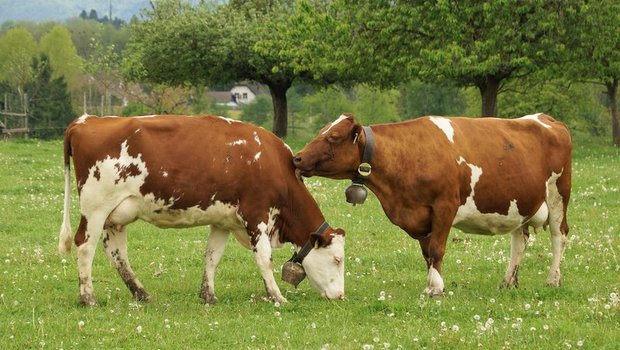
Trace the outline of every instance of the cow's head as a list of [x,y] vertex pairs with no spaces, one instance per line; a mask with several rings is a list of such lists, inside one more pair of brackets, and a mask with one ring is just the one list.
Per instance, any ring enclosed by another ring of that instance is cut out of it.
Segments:
[[325,297],[329,299],[342,299],[344,296],[344,270],[345,258],[344,254],[345,234],[342,229],[330,229],[322,234],[313,233],[310,237],[310,242],[312,248],[301,262],[311,286]]
[[358,142],[363,130],[362,126],[356,121],[351,114],[343,114],[335,121],[326,125],[319,133],[319,135],[294,156],[293,160],[299,174],[306,176],[312,176],[317,175],[337,179],[348,179],[356,176],[361,157],[363,151]]

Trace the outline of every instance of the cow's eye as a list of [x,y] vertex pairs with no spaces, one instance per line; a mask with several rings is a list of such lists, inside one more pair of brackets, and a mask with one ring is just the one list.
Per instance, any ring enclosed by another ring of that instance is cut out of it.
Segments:
[[339,134],[337,133],[333,133],[327,137],[327,141],[330,143],[337,144],[335,143],[340,143],[342,140]]

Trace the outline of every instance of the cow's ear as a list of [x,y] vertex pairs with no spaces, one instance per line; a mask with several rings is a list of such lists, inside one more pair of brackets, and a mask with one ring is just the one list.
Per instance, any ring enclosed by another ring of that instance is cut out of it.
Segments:
[[315,249],[323,247],[326,245],[326,239],[322,236],[321,235],[316,233],[312,233],[310,237],[310,241],[312,245]]
[[343,236],[343,237],[345,236],[345,232],[344,230],[340,228],[336,228],[333,233],[332,236],[339,235]]
[[354,144],[357,143],[357,142],[362,131],[362,127],[360,124],[356,123],[354,123],[351,129],[350,136],[351,139]]

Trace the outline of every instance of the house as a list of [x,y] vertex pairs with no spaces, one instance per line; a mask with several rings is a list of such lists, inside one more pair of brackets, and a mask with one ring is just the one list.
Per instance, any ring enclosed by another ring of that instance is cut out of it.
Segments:
[[208,97],[216,101],[217,104],[234,108],[239,107],[240,105],[249,103],[253,101],[257,95],[265,93],[263,88],[257,85],[243,84],[236,84],[228,91],[211,91],[207,93]]

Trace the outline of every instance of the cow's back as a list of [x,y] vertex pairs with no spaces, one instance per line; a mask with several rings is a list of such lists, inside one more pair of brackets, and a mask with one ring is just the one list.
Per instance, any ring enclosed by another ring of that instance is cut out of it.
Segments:
[[283,180],[294,175],[289,151],[281,140],[261,128],[224,118],[208,116],[195,117],[177,116],[152,116],[131,118],[99,117],[80,118],[71,124],[66,134],[66,142],[74,159],[75,170],[81,195],[98,196],[92,191],[103,191],[117,197],[109,199],[112,204],[130,196],[141,196],[166,209],[174,210],[191,208],[206,209],[216,202],[237,204],[249,197],[261,195],[262,201],[274,203],[283,196],[286,186],[282,186]]

